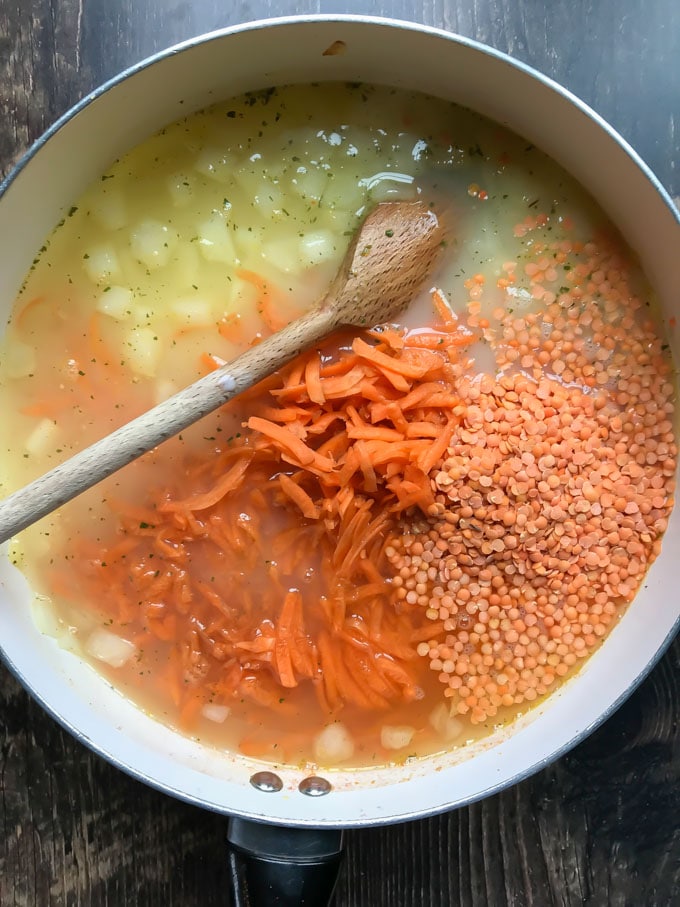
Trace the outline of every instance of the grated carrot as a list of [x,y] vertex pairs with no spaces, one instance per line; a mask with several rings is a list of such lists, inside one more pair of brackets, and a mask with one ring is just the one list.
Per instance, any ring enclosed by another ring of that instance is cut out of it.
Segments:
[[[418,344],[418,337],[392,327],[353,339],[341,348],[308,351],[247,396],[247,431],[210,457],[186,465],[173,488],[156,489],[144,503],[113,502],[121,533],[107,548],[94,541],[83,542],[78,561],[89,566],[80,573],[56,572],[54,581],[61,591],[105,603],[116,620],[128,622],[140,639],[146,634],[168,649],[167,667],[147,682],[160,685],[175,703],[185,726],[198,720],[201,703],[243,698],[269,710],[285,708],[286,692],[306,683],[313,685],[320,706],[332,714],[346,704],[362,709],[384,709],[394,698],[409,702],[419,694],[412,666],[417,655],[412,641],[439,639],[444,629],[396,598],[385,572],[390,535],[405,512],[427,512],[435,502],[430,475],[442,458],[465,411],[448,380],[451,359],[475,338],[463,329],[429,333],[444,338],[443,349]],[[243,752],[270,752],[260,739],[243,737]],[[305,576],[311,558],[315,566],[311,578]],[[204,356],[205,368],[214,364],[214,357]]]

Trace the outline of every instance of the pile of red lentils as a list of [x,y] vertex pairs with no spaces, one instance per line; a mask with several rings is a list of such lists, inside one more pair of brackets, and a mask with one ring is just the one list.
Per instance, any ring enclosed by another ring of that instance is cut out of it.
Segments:
[[[676,449],[673,420],[672,362],[647,304],[636,293],[624,255],[608,240],[584,244],[564,239],[530,242],[523,262],[507,262],[491,290],[482,274],[469,280],[468,322],[494,350],[499,373],[462,377],[456,386],[464,413],[445,457],[430,475],[436,499],[428,518],[402,527],[387,550],[399,598],[422,607],[440,630],[417,648],[445,686],[453,714],[466,715],[473,724],[483,723],[504,709],[527,705],[548,692],[594,650],[635,594],[658,551],[673,502]],[[546,224],[539,214],[514,228],[519,237]]]

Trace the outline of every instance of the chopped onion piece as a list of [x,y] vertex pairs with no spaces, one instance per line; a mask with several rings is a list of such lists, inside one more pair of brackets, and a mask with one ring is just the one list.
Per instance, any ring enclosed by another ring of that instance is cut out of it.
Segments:
[[125,203],[121,192],[108,190],[105,190],[95,195],[96,203],[89,208],[94,218],[104,227],[110,230],[117,230],[125,226],[128,220]]
[[337,239],[336,242],[339,248],[344,251],[347,247],[348,243],[347,237],[354,232],[357,226],[357,216],[356,211],[350,209],[337,207],[327,208],[321,207],[319,214],[319,223],[328,228]]
[[347,209],[355,209],[365,204],[367,199],[367,191],[364,181],[357,182],[342,176],[329,178],[322,197],[322,209],[334,208]]
[[191,288],[193,290],[201,282],[203,265],[196,242],[187,243],[183,242],[176,247],[171,264],[173,271],[172,276],[168,275],[169,283],[179,291]]
[[305,234],[300,241],[300,257],[304,266],[312,266],[339,256],[344,250],[344,246],[330,230],[318,230]]
[[266,232],[261,225],[253,225],[250,227],[240,227],[235,224],[235,228],[232,232],[235,245],[239,256],[245,259],[249,256],[259,256],[261,252],[264,238]]
[[281,237],[263,244],[261,251],[261,255],[265,260],[284,274],[299,271],[300,267],[299,254],[299,245],[297,239],[290,237]]
[[177,242],[177,234],[166,225],[157,220],[149,219],[141,222],[132,230],[130,238],[130,245],[133,254],[138,261],[150,269],[159,269],[168,263],[172,251]]
[[113,245],[104,244],[90,248],[83,260],[84,268],[91,281],[97,284],[103,284],[119,277],[121,273],[118,257]]
[[59,638],[64,632],[64,622],[61,617],[57,615],[54,604],[51,598],[45,595],[36,593],[32,601],[31,612],[34,624],[39,632],[54,638]]
[[103,628],[98,628],[91,633],[85,645],[86,651],[95,658],[117,668],[126,664],[137,652],[137,647],[131,642]]
[[236,160],[234,155],[215,148],[206,148],[199,155],[194,165],[195,169],[200,173],[205,176],[222,183],[226,182],[231,178],[235,168]]
[[202,708],[201,713],[207,719],[216,723],[223,723],[229,715],[231,710],[228,706],[210,703],[206,703]]
[[175,300],[170,304],[170,308],[182,323],[186,323],[192,326],[208,326],[215,323],[217,319],[208,300],[201,297],[196,296],[194,297],[182,297]]
[[30,433],[25,442],[25,449],[28,454],[32,456],[43,456],[47,454],[52,446],[58,431],[57,423],[53,420],[48,418],[43,418],[37,424]]
[[138,374],[149,377],[154,377],[162,354],[162,345],[153,329],[149,327],[137,327],[129,331],[125,340],[124,351],[125,357],[132,370]]
[[285,205],[281,191],[277,186],[270,182],[261,183],[252,198],[253,206],[266,218],[270,218],[280,214],[282,209]]
[[464,729],[462,722],[458,719],[450,714],[449,706],[445,703],[441,703],[431,712],[429,720],[431,725],[438,734],[447,742],[451,742],[460,737]]
[[133,295],[132,291],[125,287],[117,285],[112,285],[101,294],[97,302],[97,310],[116,320],[122,321],[129,317],[132,313]]
[[415,733],[415,728],[408,726],[394,726],[384,725],[381,730],[381,743],[384,748],[396,750],[403,748],[409,745]]
[[314,740],[314,754],[319,763],[329,765],[345,761],[351,758],[354,752],[354,743],[346,727],[338,721],[326,726]]
[[528,290],[522,287],[507,286],[505,289],[506,296],[510,297],[509,304],[513,306],[519,317],[521,312],[522,316],[524,311],[530,309],[535,302],[534,298]]
[[321,197],[328,184],[328,176],[326,171],[311,164],[307,166],[299,166],[296,174],[292,181],[292,188],[296,190],[305,201],[313,200],[318,201]]
[[4,370],[9,378],[18,378],[25,377],[35,372],[36,366],[36,353],[34,347],[16,338],[12,338],[11,342],[7,346],[5,351],[4,366]]
[[162,402],[175,394],[179,389],[176,383],[170,379],[158,379],[156,382],[154,398],[157,404]]
[[222,213],[218,211],[214,211],[209,218],[198,226],[198,243],[201,254],[207,261],[220,262],[226,264],[236,264],[236,256],[228,222]]
[[169,192],[174,204],[178,207],[183,207],[190,203],[194,196],[194,181],[186,173],[175,173],[169,178],[167,183]]

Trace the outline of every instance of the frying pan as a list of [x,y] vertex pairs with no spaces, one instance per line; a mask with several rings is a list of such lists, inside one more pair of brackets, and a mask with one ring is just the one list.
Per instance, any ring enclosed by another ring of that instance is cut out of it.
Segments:
[[[604,644],[572,679],[512,725],[460,751],[378,770],[335,770],[318,779],[293,766],[275,766],[263,773],[261,764],[242,756],[219,752],[163,726],[129,702],[86,665],[36,629],[31,616],[31,589],[4,552],[0,552],[0,641],[5,662],[31,694],[80,741],[129,774],[175,797],[233,817],[230,828],[236,903],[255,903],[259,893],[281,903],[322,904],[330,896],[344,828],[410,820],[470,803],[534,773],[578,743],[617,708],[655,664],[677,630],[678,606],[673,593],[680,579],[680,515],[674,511],[659,555],[637,596]],[[21,282],[44,239],[84,188],[121,154],[163,125],[219,100],[272,85],[323,80],[367,81],[422,91],[467,106],[517,132],[552,156],[589,190],[637,254],[658,297],[667,326],[680,307],[680,220],[661,186],[639,157],[600,117],[564,89],[524,65],[471,40],[410,23],[356,16],[316,16],[262,21],[214,32],[172,48],[130,69],[89,95],[37,142],[0,187],[0,323],[4,324]],[[669,329],[669,339],[677,357],[677,336]]]

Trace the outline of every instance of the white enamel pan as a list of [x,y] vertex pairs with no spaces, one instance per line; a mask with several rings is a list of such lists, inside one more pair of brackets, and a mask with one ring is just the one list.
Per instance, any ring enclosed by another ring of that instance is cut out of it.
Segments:
[[[516,61],[474,42],[433,29],[388,20],[332,16],[258,22],[210,34],[170,49],[134,67],[85,98],[34,146],[0,188],[0,325],[4,324],[20,284],[43,241],[83,189],[117,157],[158,128],[190,112],[242,92],[284,83],[329,80],[367,81],[423,91],[472,108],[520,134],[556,159],[591,192],[638,255],[660,300],[667,324],[680,313],[680,222],[669,198],[645,164],[601,118],[561,87]],[[137,709],[84,664],[36,630],[31,619],[31,590],[4,554],[0,561],[0,642],[7,665],[42,706],[83,743],[134,777],[188,802],[237,817],[303,830],[360,826],[412,819],[468,804],[532,774],[579,742],[620,705],[661,656],[677,628],[680,575],[680,513],[674,512],[661,551],[638,596],[602,646],[577,675],[515,725],[460,752],[378,771],[334,771],[311,781],[299,769],[281,766],[262,778],[262,765],[243,757],[221,753],[171,731]],[[261,868],[298,858],[310,869],[336,860],[337,837],[320,834],[312,842],[300,831],[284,835],[291,854],[278,854],[280,838],[252,822],[235,823],[231,835],[241,853],[255,848],[263,860],[255,877],[276,886]],[[287,903],[303,902],[294,885],[309,885],[289,870]],[[321,887],[316,892],[307,903],[322,903]],[[678,357],[677,337],[668,330]],[[252,843],[253,830],[263,833]]]

